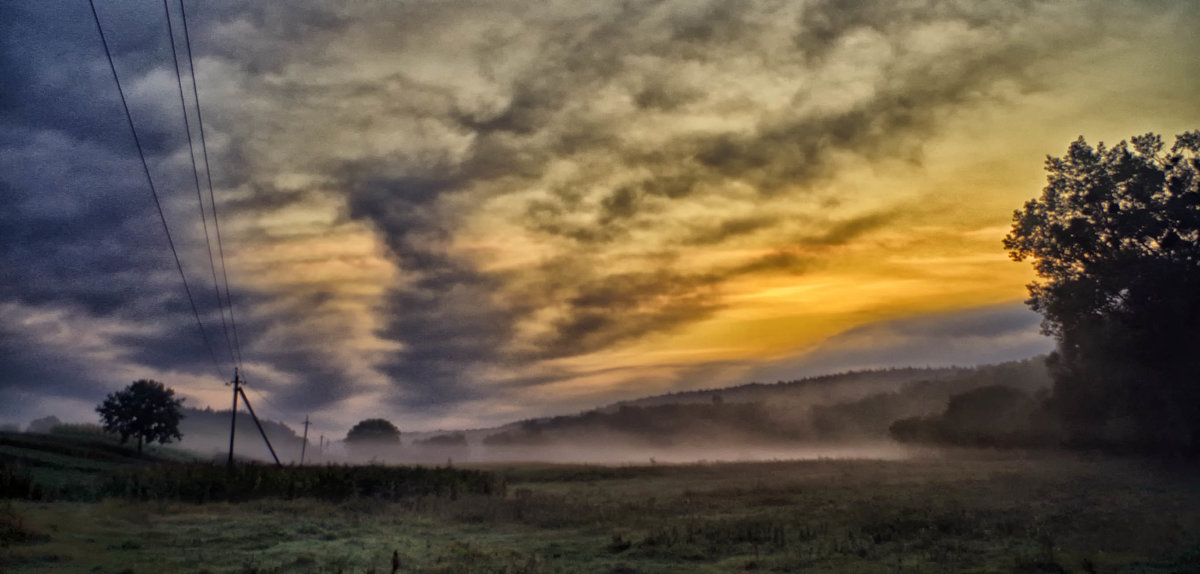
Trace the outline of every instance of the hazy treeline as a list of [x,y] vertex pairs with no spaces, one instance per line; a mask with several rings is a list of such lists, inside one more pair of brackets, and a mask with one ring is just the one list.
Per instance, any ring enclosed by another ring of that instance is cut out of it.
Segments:
[[952,396],[944,411],[933,415],[919,416],[897,420],[890,427],[891,436],[902,442],[936,443],[967,446],[1020,447],[1053,446],[1064,443],[1061,427],[1047,405],[1048,391],[1044,390],[1032,395],[1012,387],[1001,385],[991,385]]
[[[687,446],[742,443],[779,444],[878,441],[886,439],[893,422],[911,417],[936,417],[959,396],[981,389],[1002,387],[1026,397],[1051,383],[1042,356],[1028,360],[973,368],[937,369],[903,369],[856,373],[769,385],[746,385],[725,390],[685,394],[690,402],[661,403],[665,396],[572,415],[525,421],[484,438],[482,444],[489,447],[544,446],[565,443],[583,444],[614,441],[647,446]],[[858,396],[851,400],[820,402],[812,396],[831,397]],[[773,396],[775,400],[742,402],[737,399]],[[868,386],[890,390],[861,394]],[[843,379],[852,389],[838,388]],[[810,398],[806,406],[797,396]]]

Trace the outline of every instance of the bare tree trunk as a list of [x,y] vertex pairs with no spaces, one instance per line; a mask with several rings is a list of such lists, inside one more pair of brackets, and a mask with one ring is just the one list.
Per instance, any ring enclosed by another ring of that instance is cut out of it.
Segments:
[[138,453],[142,455],[143,449],[143,437],[139,435],[138,438]]

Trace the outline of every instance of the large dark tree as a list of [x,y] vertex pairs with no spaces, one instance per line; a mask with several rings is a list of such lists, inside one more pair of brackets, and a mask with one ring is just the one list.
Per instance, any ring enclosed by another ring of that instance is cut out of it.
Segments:
[[351,428],[345,439],[347,443],[374,444],[386,444],[399,445],[401,433],[395,425],[389,421],[379,418],[374,418],[361,421]]
[[1057,338],[1058,347],[1049,361],[1055,381],[1051,404],[1075,440],[1161,449],[1200,448],[1200,130],[1179,135],[1169,152],[1156,134],[1140,136],[1111,148],[1090,146],[1081,138],[1070,145],[1066,156],[1047,159],[1048,183],[1039,199],[1031,200],[1015,213],[1013,227],[1003,244],[1016,261],[1032,259],[1039,278],[1029,285],[1029,305],[1043,315],[1042,331]]
[[123,390],[110,394],[95,410],[100,414],[102,425],[107,431],[119,434],[123,445],[131,436],[137,438],[138,453],[142,452],[144,442],[170,443],[174,439],[183,438],[177,427],[184,416],[181,410],[183,399],[175,399],[173,390],[156,381],[143,379],[134,382]]

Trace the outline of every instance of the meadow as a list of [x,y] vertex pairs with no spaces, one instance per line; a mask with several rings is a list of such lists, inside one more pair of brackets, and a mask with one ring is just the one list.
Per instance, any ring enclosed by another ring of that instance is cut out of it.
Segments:
[[1061,454],[971,451],[931,451],[903,460],[822,460],[622,466],[523,464],[492,465],[471,469],[465,476],[488,476],[491,487],[451,492],[413,490],[401,496],[364,495],[333,499],[269,496],[234,502],[187,502],[173,496],[104,495],[93,500],[0,501],[0,570],[5,572],[390,573],[394,551],[404,573],[588,573],[607,574],[781,572],[1200,572],[1200,486],[1195,468],[1156,461]]

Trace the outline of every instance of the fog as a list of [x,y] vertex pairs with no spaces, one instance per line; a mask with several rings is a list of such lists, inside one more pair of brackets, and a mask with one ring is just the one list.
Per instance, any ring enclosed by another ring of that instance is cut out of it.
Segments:
[[876,459],[897,460],[912,456],[919,448],[888,441],[846,443],[776,444],[725,441],[711,445],[691,444],[653,445],[603,440],[584,443],[564,441],[535,446],[490,446],[477,443],[453,447],[433,447],[410,444],[402,445],[348,446],[342,442],[330,443],[322,453],[313,445],[307,453],[306,462],[314,464],[391,464],[458,465],[520,463],[631,465],[676,464],[821,459]]
[[[571,414],[518,421],[497,428],[424,432],[403,431],[387,420],[370,419],[378,429],[372,434],[352,433],[325,441],[322,435],[309,435],[307,443],[295,428],[278,421],[259,421],[282,464],[302,462],[314,464],[495,464],[524,462],[584,464],[665,464],[812,459],[899,459],[932,445],[964,447],[979,446],[1032,447],[1055,443],[1057,429],[1047,423],[1040,395],[1048,380],[1044,363],[1038,359],[972,368],[936,369],[895,369],[847,373],[772,384],[758,384],[649,397]],[[180,429],[184,439],[172,445],[217,462],[228,457],[230,411],[185,409]],[[235,457],[242,460],[274,461],[256,422],[247,413],[238,412]]]

